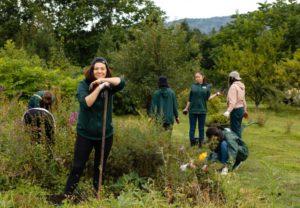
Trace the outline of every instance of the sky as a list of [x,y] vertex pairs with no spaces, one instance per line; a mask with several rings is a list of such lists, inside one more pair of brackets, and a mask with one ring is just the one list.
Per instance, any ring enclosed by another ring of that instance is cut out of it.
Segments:
[[167,20],[171,21],[184,18],[206,18],[220,16],[229,16],[236,13],[238,11],[239,14],[246,13],[252,11],[257,10],[259,6],[257,3],[265,3],[263,2],[272,3],[277,0],[151,0],[159,7],[166,12]]

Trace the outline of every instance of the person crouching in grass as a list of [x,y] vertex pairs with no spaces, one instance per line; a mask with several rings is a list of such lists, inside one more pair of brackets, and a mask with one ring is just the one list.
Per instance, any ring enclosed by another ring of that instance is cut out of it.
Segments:
[[[246,160],[248,156],[248,148],[245,142],[235,133],[229,129],[225,128],[226,129],[222,129],[215,127],[209,127],[206,132],[206,136],[208,139],[208,145],[211,152],[207,158],[207,162],[220,161],[223,165],[221,171],[221,175],[227,175],[229,170],[234,170],[240,168],[241,162]],[[206,163],[202,168],[205,172],[208,167]]]

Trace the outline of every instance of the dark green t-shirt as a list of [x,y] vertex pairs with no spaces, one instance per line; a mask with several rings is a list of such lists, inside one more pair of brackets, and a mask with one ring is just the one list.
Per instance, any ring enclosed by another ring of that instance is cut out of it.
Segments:
[[205,114],[207,111],[207,102],[210,96],[210,85],[204,84],[198,84],[194,83],[191,88],[189,96],[190,107],[189,108],[189,113],[196,114]]
[[[89,88],[90,83],[86,80],[82,80],[79,84],[77,90],[77,97],[80,105],[80,109],[78,118],[77,129],[77,134],[85,138],[93,140],[101,140],[102,136],[103,110],[104,112],[104,91],[101,91],[93,105],[90,107],[87,106],[85,99],[90,93]],[[119,85],[112,87],[108,90],[108,106],[107,111],[106,130],[105,134],[106,138],[107,138],[113,135],[112,112],[113,94],[123,89],[126,84],[122,78]]]
[[175,93],[172,89],[165,87],[156,90],[152,97],[150,112],[152,115],[159,119],[161,118],[162,119],[164,124],[173,124],[174,122],[174,117],[176,118],[178,117],[177,104]]

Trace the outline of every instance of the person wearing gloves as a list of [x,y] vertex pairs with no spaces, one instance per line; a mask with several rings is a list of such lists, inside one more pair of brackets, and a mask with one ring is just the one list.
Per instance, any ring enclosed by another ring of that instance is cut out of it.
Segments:
[[[246,160],[248,156],[248,148],[245,142],[235,133],[228,128],[224,129],[220,129],[216,127],[209,127],[206,132],[206,135],[208,139],[208,146],[211,151],[209,155],[206,159],[206,163],[211,162],[220,161],[223,165],[221,171],[221,175],[227,175],[229,170],[234,170],[239,168],[242,161]],[[207,171],[208,166],[207,164],[202,167],[202,170]]]
[[113,134],[112,115],[113,95],[124,88],[125,84],[124,80],[118,77],[112,77],[110,69],[106,60],[101,57],[96,57],[91,63],[85,74],[85,79],[79,82],[77,90],[77,97],[80,107],[77,126],[76,128],[77,136],[75,146],[73,165],[67,181],[64,192],[64,197],[71,195],[76,187],[83,172],[87,161],[92,150],[95,148],[93,185],[96,193],[98,189],[99,175],[99,170],[101,150],[102,129],[104,109],[104,91],[107,90],[108,94],[108,100],[107,113],[104,154],[104,159],[103,172],[105,172],[105,165],[113,143]]
[[165,76],[160,76],[158,81],[158,85],[159,89],[155,91],[152,97],[150,109],[150,116],[160,122],[162,122],[162,124],[165,130],[172,130],[172,127],[174,123],[174,117],[175,119],[177,124],[179,124],[178,112],[177,107],[177,102],[175,92],[170,88],[168,84],[167,79]]
[[227,96],[227,109],[225,113],[224,114],[225,117],[230,117],[230,129],[234,132],[241,138],[242,138],[242,131],[241,126],[243,117],[248,115],[247,112],[247,104],[245,98],[245,85],[240,81],[242,80],[238,72],[236,71],[232,71],[229,75],[229,90]]
[[[201,147],[204,139],[204,127],[206,118],[207,108],[207,101],[212,99],[221,94],[218,92],[212,95],[211,96],[210,91],[211,85],[206,84],[206,79],[205,74],[199,71],[194,74],[195,79],[195,83],[192,84],[191,89],[189,95],[189,99],[185,108],[182,113],[185,114],[189,113],[189,122],[190,126],[189,133],[190,145],[193,146],[197,144],[198,143],[200,148]],[[196,140],[195,135],[197,120],[198,120],[199,141]]]

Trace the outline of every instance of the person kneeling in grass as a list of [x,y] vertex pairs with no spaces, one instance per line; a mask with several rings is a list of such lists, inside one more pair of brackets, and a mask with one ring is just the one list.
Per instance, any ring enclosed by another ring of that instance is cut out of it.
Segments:
[[[248,148],[245,142],[235,133],[229,129],[225,128],[226,129],[220,129],[216,127],[209,127],[206,132],[206,136],[208,139],[208,144],[211,151],[207,159],[207,162],[212,161],[218,161],[222,163],[223,167],[221,171],[221,175],[227,175],[229,169],[234,170],[239,168],[242,161],[246,160],[248,156]],[[207,164],[201,169],[207,170]]]

